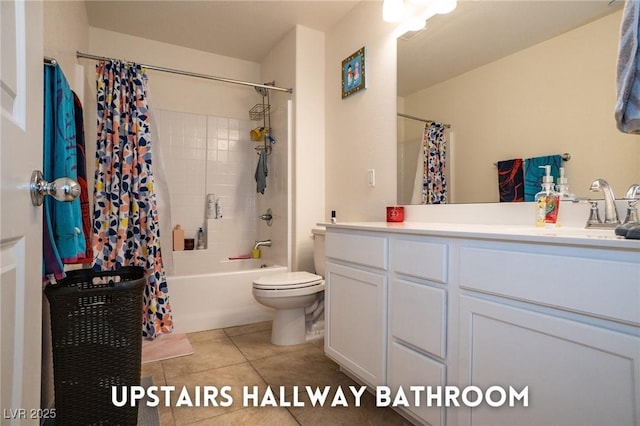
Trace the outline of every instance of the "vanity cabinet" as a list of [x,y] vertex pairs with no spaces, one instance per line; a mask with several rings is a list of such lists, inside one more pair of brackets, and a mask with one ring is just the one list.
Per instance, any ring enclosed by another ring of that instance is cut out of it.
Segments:
[[386,237],[356,234],[345,234],[328,232],[325,238],[327,263],[326,268],[325,311],[326,328],[325,337],[325,353],[349,373],[371,386],[385,385],[386,381],[387,289],[388,241]]
[[[524,308],[465,295],[460,300],[460,387],[473,385],[485,390],[497,384],[508,390],[511,385],[518,393],[528,386],[528,406],[524,407],[519,401],[515,401],[514,407],[504,406],[496,409],[484,403],[474,408],[460,408],[459,425],[482,425],[505,426],[518,424],[523,426],[554,425],[607,426],[638,425],[638,370],[640,366],[640,338],[600,327]],[[500,399],[497,393],[493,399]]]
[[512,386],[517,392],[528,386],[528,406],[492,408],[486,404],[473,408],[462,408],[459,413],[459,425],[637,425],[640,420],[640,338],[638,331],[640,324],[640,252],[618,251],[589,248],[477,242],[464,242],[459,250],[460,296],[459,376],[461,387],[472,385],[485,389],[493,385]]
[[[637,425],[640,421],[640,243],[632,241],[531,233],[514,236],[502,233],[444,227],[425,230],[377,225],[341,225],[327,227],[326,353],[368,385],[387,385],[393,390],[414,386],[455,387],[461,392],[472,386],[485,392],[494,385],[521,396],[526,388],[528,407],[518,400],[493,408],[486,400],[477,407],[458,399],[459,406],[428,406],[424,397],[420,404],[396,409],[418,425],[495,425]],[[501,394],[493,394],[495,402]]]

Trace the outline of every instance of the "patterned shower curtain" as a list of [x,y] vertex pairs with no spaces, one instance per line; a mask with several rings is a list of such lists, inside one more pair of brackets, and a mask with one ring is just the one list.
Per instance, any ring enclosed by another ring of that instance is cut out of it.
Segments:
[[424,158],[423,168],[422,204],[447,204],[446,160],[446,142],[444,136],[444,124],[434,122],[426,124],[423,136],[423,160]]
[[160,247],[160,236],[152,167],[151,135],[147,99],[147,75],[139,65],[112,60],[97,63],[97,139],[93,229],[94,270],[114,270],[120,267],[130,265],[142,266],[146,269],[147,285],[144,290],[142,336],[148,338],[154,338],[173,329],[173,323]]

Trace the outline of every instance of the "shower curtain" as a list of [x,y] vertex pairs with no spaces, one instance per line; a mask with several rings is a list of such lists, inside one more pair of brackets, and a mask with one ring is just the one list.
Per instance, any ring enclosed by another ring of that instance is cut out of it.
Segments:
[[446,161],[446,143],[444,135],[444,124],[433,122],[425,125],[422,141],[422,154],[418,159],[418,163],[412,199],[412,204],[447,204]]
[[126,265],[142,266],[146,269],[147,283],[143,295],[143,315],[142,336],[151,339],[174,329],[160,247],[160,234],[153,175],[150,119],[148,109],[146,72],[138,65],[114,60],[98,62],[97,67],[97,135],[93,230],[94,270],[113,270]]

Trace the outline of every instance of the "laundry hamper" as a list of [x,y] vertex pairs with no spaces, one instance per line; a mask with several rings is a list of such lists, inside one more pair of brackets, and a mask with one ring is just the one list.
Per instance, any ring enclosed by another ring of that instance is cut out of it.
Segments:
[[130,407],[130,396],[123,407],[116,407],[112,401],[112,387],[118,386],[117,400],[122,401],[122,387],[140,386],[141,366],[143,291],[146,281],[144,268],[129,265],[116,271],[97,272],[87,269],[70,271],[64,279],[45,288],[45,293],[50,305],[56,416],[56,424],[65,425],[137,425],[137,403]]

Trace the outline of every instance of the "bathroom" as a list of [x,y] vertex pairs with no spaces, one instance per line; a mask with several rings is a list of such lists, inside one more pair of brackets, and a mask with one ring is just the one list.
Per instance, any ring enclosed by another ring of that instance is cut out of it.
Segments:
[[[262,249],[265,262],[287,266],[293,270],[312,270],[312,243],[310,231],[319,222],[328,221],[331,210],[336,210],[338,222],[384,221],[385,207],[397,203],[396,173],[396,146],[397,112],[396,64],[397,41],[391,25],[380,22],[380,5],[375,2],[363,2],[356,5],[335,25],[323,32],[303,25],[296,26],[278,42],[261,63],[252,62],[214,55],[92,27],[83,4],[78,2],[44,2],[44,54],[58,59],[71,83],[84,88],[85,112],[88,117],[95,115],[91,101],[93,62],[75,59],[75,51],[89,52],[119,58],[135,59],[141,62],[252,81],[274,81],[281,87],[295,87],[294,94],[273,94],[272,101],[279,111],[295,118],[288,126],[282,126],[274,147],[267,192],[253,207],[257,216],[271,207],[276,218],[271,228],[258,221],[256,239],[272,239],[272,247]],[[207,83],[150,72],[153,107],[163,111],[177,111],[200,116],[246,119],[248,108],[260,99],[253,89]],[[365,91],[342,100],[336,90],[340,85],[337,67],[344,58],[363,45],[367,45],[368,86]],[[592,167],[589,176],[612,179],[617,195],[622,195],[628,183],[640,181],[637,168],[624,167],[625,172],[637,173],[626,180],[614,180],[616,162],[600,168]],[[483,217],[482,205],[455,205],[450,220],[463,222],[470,217]],[[487,208],[505,213],[506,220],[519,224],[529,212],[513,206],[492,205]],[[421,218],[424,209],[419,206],[407,207],[407,217]],[[589,118],[590,124],[608,120],[607,111]],[[231,218],[233,204],[223,201],[223,213]],[[375,169],[375,186],[368,186],[367,171]],[[587,196],[586,191],[578,192],[583,180],[570,182],[578,195]],[[579,206],[577,217],[586,219],[589,210]],[[639,158],[637,144],[627,157]],[[452,121],[453,131],[460,131],[462,123]],[[568,132],[581,126],[573,123],[565,126]],[[432,119],[447,119],[432,115],[426,110],[425,117]],[[576,162],[584,161],[570,148]],[[572,135],[562,134],[559,138],[567,141]],[[243,254],[238,247],[230,256]],[[193,206],[204,213],[203,206]],[[94,125],[87,120],[87,128]]]

